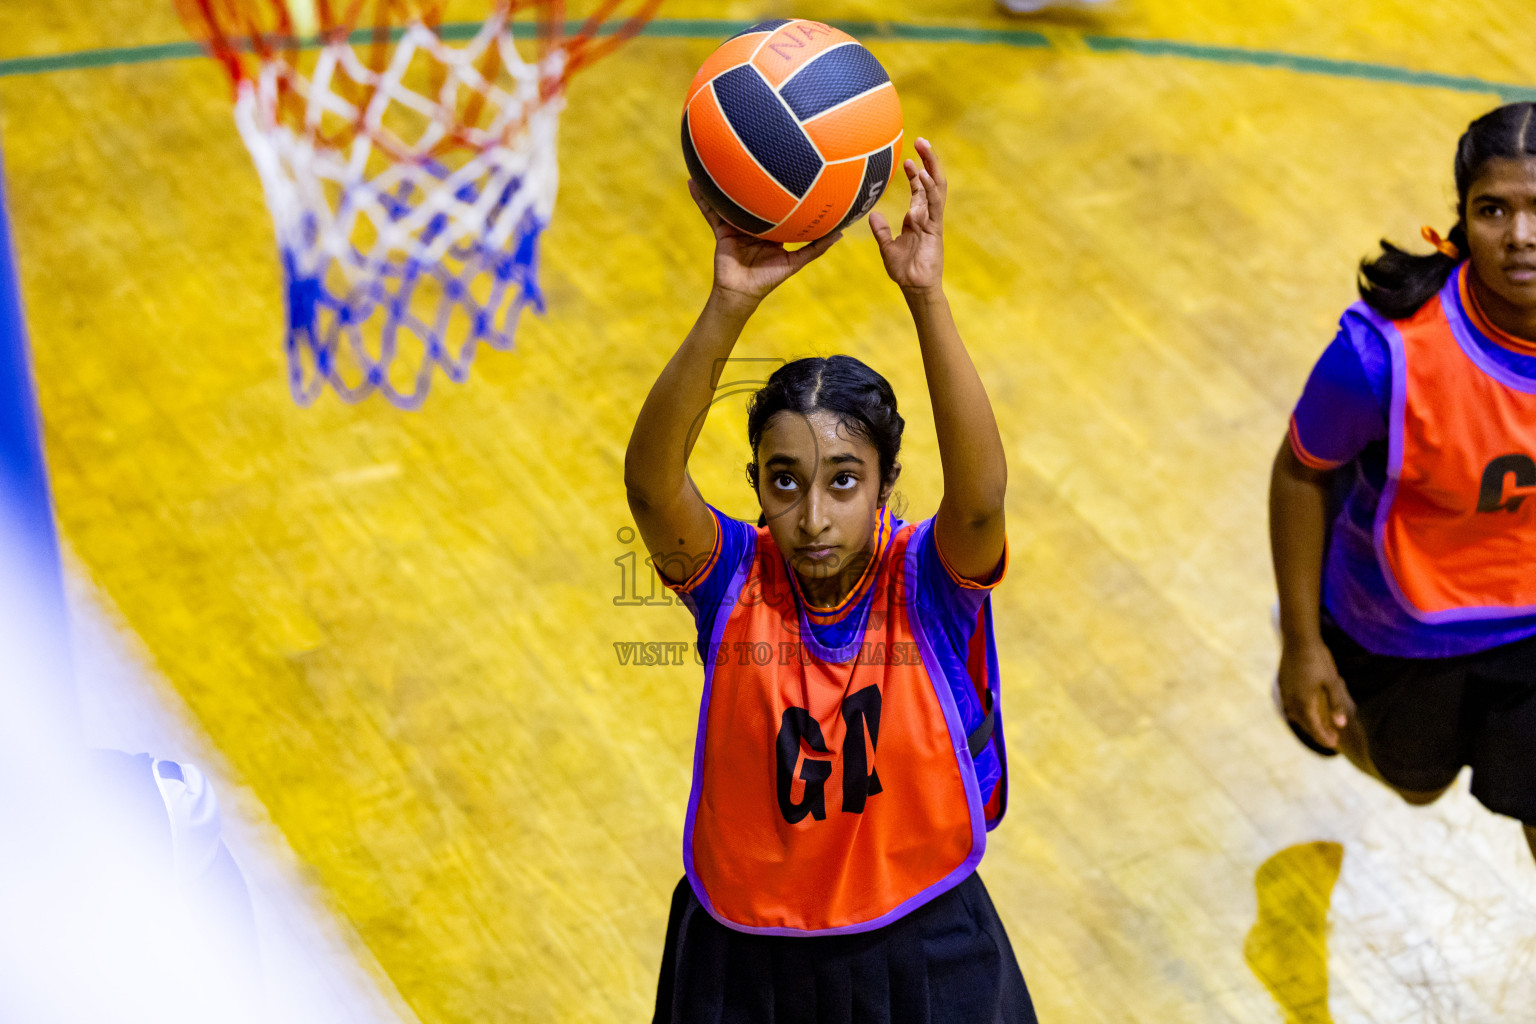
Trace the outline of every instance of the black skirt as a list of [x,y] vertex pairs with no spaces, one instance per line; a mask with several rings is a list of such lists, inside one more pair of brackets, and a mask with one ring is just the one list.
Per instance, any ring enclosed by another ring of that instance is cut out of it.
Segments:
[[1536,637],[1460,656],[1424,659],[1379,655],[1362,648],[1324,611],[1321,634],[1355,703],[1373,764],[1385,780],[1402,791],[1432,793],[1453,783],[1464,766],[1472,767],[1471,793],[1488,809],[1536,828]]
[[686,878],[679,883],[672,901],[657,996],[654,1024],[1037,1024],[1034,1009],[1012,947],[979,875],[974,873],[956,887],[882,929],[853,935],[806,937],[761,936],[738,932],[718,923],[703,909]]

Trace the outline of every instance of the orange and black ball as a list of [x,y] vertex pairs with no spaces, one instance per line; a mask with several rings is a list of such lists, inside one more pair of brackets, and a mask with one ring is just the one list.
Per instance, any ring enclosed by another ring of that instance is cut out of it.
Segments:
[[903,122],[894,84],[876,58],[853,37],[820,22],[791,19],[761,22],[725,42],[705,62],[690,87],[682,123],[682,145],[689,173],[713,209],[734,227],[761,238],[788,243],[811,241],[838,230],[869,212],[899,167]]

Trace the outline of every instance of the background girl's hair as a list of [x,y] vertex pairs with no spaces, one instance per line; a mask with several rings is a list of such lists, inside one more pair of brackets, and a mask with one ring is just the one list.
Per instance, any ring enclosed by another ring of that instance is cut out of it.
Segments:
[[758,459],[760,438],[767,424],[779,412],[790,411],[804,415],[821,409],[838,415],[841,425],[855,437],[872,445],[878,453],[881,488],[893,485],[904,422],[898,411],[895,393],[884,377],[856,358],[844,355],[798,359],[780,366],[748,403],[748,437],[753,453],[745,471],[755,492],[758,486]]
[[[1470,253],[1466,230],[1468,191],[1491,159],[1536,157],[1536,103],[1521,102],[1504,105],[1475,120],[1459,140],[1455,162],[1458,218],[1448,237],[1465,259]],[[1416,256],[1382,239],[1380,255],[1362,260],[1358,285],[1361,298],[1384,317],[1396,320],[1411,316],[1438,292],[1460,261],[1438,252]]]

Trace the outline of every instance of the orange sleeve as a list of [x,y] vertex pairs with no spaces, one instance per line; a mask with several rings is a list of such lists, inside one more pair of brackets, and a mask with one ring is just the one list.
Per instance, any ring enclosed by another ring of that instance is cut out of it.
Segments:
[[674,582],[667,577],[660,565],[652,564],[658,576],[666,587],[680,594],[688,594],[703,581],[719,560],[722,546],[722,532],[717,513],[711,508],[711,514],[714,525],[715,533],[711,551],[708,557],[682,582]]
[[1310,453],[1305,447],[1300,438],[1296,419],[1293,413],[1289,422],[1288,433],[1289,443],[1293,453],[1299,461],[1310,468],[1320,471],[1327,471],[1335,469],[1344,464],[1342,461],[1334,461],[1323,459]]
[[1005,536],[1004,552],[991,580],[987,582],[980,582],[960,575],[950,565],[940,545],[935,523],[933,541],[935,550],[938,554],[941,563],[953,582],[964,589],[991,590],[1003,581],[1008,567],[1008,548]]

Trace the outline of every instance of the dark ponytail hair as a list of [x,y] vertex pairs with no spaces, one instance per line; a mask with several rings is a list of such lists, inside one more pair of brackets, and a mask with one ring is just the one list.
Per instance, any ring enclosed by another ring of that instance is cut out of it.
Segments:
[[1536,157],[1536,103],[1521,102],[1504,105],[1475,120],[1459,140],[1454,167],[1458,199],[1458,219],[1447,239],[1461,254],[1457,259],[1438,251],[1427,255],[1414,255],[1382,239],[1380,255],[1362,260],[1358,285],[1362,300],[1387,319],[1403,319],[1412,315],[1439,291],[1458,263],[1471,254],[1465,225],[1469,190],[1491,159]]
[[[838,416],[842,426],[854,436],[872,445],[878,452],[881,489],[894,484],[904,421],[898,412],[895,394],[886,379],[861,361],[846,355],[798,359],[780,366],[749,402],[747,431],[753,458],[746,468],[747,477],[755,492],[758,486],[758,453],[762,434],[769,421],[780,412],[788,411],[805,415],[817,411],[828,411]],[[766,525],[766,517],[760,517],[759,525]]]

